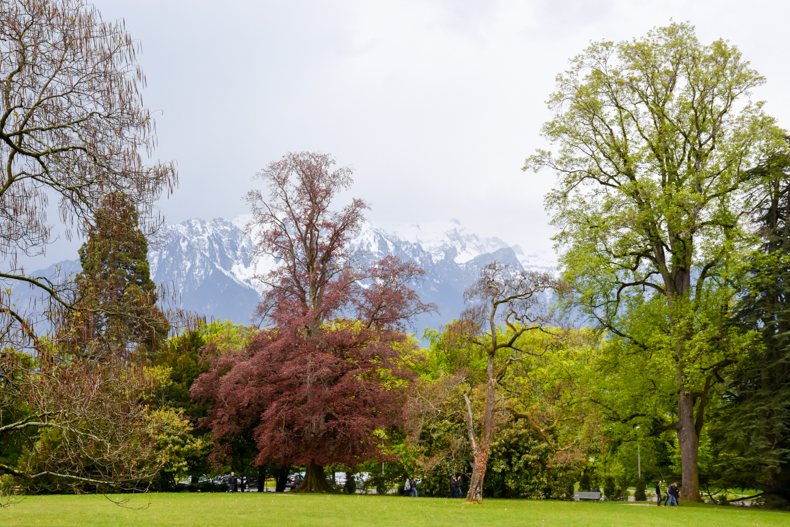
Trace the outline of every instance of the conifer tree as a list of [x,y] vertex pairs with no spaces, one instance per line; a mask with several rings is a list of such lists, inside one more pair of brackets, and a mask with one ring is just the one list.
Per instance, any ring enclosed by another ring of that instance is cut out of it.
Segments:
[[786,507],[790,501],[790,355],[790,204],[790,157],[778,154],[752,172],[755,178],[763,183],[755,194],[757,201],[754,211],[756,225],[763,243],[748,260],[745,285],[735,323],[745,331],[753,330],[759,334],[758,342],[750,348],[748,356],[729,379],[724,391],[724,405],[716,416],[716,422],[711,433],[715,456],[714,468],[720,485],[759,489],[767,495],[766,501]]
[[148,246],[146,237],[138,225],[138,214],[133,202],[122,193],[112,193],[105,198],[102,208],[97,211],[95,224],[89,228],[87,241],[79,250],[82,271],[76,276],[76,299],[74,309],[67,313],[63,338],[78,357],[101,360],[116,358],[129,361],[133,355],[152,350],[159,346],[168,333],[169,326],[164,314],[156,305],[157,298],[156,287],[151,279],[147,255]]

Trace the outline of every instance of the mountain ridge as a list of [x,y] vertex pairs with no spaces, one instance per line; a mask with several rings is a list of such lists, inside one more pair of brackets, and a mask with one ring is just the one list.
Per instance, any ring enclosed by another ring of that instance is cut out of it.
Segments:
[[[241,216],[230,220],[222,217],[209,220],[194,218],[164,227],[155,240],[150,243],[148,256],[152,280],[166,290],[174,293],[176,307],[213,319],[245,324],[251,323],[264,286],[256,277],[264,274],[276,264],[271,257],[256,256],[254,236],[242,227],[248,217]],[[438,311],[424,314],[413,321],[413,328],[420,336],[425,328],[438,328],[458,317],[464,307],[463,293],[476,279],[482,267],[494,260],[511,265],[516,268],[549,269],[549,265],[537,263],[534,255],[528,256],[519,248],[494,237],[483,238],[466,229],[456,220],[426,228],[417,224],[385,229],[364,222],[349,246],[350,257],[358,264],[365,265],[389,255],[417,264],[425,271],[424,278],[413,285],[423,302],[436,304]],[[69,270],[75,269],[75,259],[55,264]],[[38,272],[45,275],[56,266]]]

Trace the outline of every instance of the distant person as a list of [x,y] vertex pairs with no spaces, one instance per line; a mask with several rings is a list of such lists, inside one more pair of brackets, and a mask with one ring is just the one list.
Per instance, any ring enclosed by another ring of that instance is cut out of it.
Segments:
[[462,482],[460,473],[455,473],[457,474],[451,476],[450,483],[451,498],[458,498],[462,497],[462,492],[461,488]]
[[410,495],[413,497],[418,497],[418,493],[417,486],[418,482],[417,478],[412,478],[410,482]]
[[662,502],[661,487],[661,483],[659,480],[655,485],[655,489],[657,504],[659,506],[661,506]]
[[412,495],[411,494],[411,480],[408,476],[404,482],[403,489],[403,495],[408,496]]
[[234,472],[231,472],[228,479],[228,491],[231,492],[237,492],[238,486],[238,481],[236,477]]
[[668,499],[668,506],[679,506],[679,489],[677,483],[673,482],[667,489]]

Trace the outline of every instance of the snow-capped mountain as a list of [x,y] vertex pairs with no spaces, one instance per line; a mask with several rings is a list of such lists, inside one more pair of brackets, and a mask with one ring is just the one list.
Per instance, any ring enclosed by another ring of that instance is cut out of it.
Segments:
[[[252,321],[263,286],[255,277],[263,274],[275,264],[271,259],[255,257],[255,240],[244,228],[245,218],[238,218],[234,221],[218,218],[211,220],[194,219],[165,227],[150,244],[149,257],[152,279],[166,291],[166,303],[214,319],[246,324]],[[520,268],[525,264],[532,268],[537,267],[532,259],[524,256],[520,249],[495,238],[483,238],[467,230],[455,220],[442,225],[419,226],[415,225],[397,226],[384,229],[365,223],[351,244],[352,259],[362,264],[375,261],[389,254],[416,264],[425,269],[425,276],[415,287],[423,302],[436,304],[437,310],[414,321],[414,329],[420,337],[425,327],[437,328],[459,316],[464,307],[463,292],[475,279],[483,266],[494,260]]]
[[[167,289],[180,293],[181,307],[217,319],[229,319],[239,323],[250,323],[262,288],[256,277],[271,269],[275,262],[256,260],[254,256],[254,239],[243,229],[241,220],[216,219],[208,221],[195,219],[167,227],[158,244],[149,251],[152,278]],[[458,222],[452,221],[442,226],[432,226],[431,230],[413,226],[385,230],[366,223],[350,244],[352,259],[361,264],[370,263],[389,255],[417,264],[425,270],[425,277],[414,286],[423,301],[437,305],[437,312],[426,314],[414,322],[414,329],[419,335],[427,327],[439,327],[457,317],[464,307],[463,292],[474,281],[482,267],[494,259],[522,269],[518,255],[521,251],[496,238],[482,238],[466,230]]]

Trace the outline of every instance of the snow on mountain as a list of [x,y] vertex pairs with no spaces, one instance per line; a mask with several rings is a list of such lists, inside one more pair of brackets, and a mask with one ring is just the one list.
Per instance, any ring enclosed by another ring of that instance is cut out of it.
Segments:
[[[263,287],[256,277],[264,274],[276,264],[270,257],[256,255],[254,237],[244,230],[250,218],[246,216],[230,220],[219,218],[211,220],[194,219],[166,227],[151,244],[149,251],[152,278],[172,295],[171,303],[211,319],[226,319],[245,324],[251,322]],[[365,223],[350,245],[351,257],[360,264],[370,263],[388,255],[417,264],[425,270],[425,276],[414,286],[423,301],[436,304],[437,311],[422,316],[414,322],[414,329],[420,336],[425,328],[437,328],[459,316],[464,306],[463,292],[476,278],[484,265],[495,260],[520,268],[531,261],[520,249],[494,237],[481,237],[464,228],[458,221],[452,220],[443,224],[390,226],[385,229]],[[546,267],[534,264],[529,267]]]

